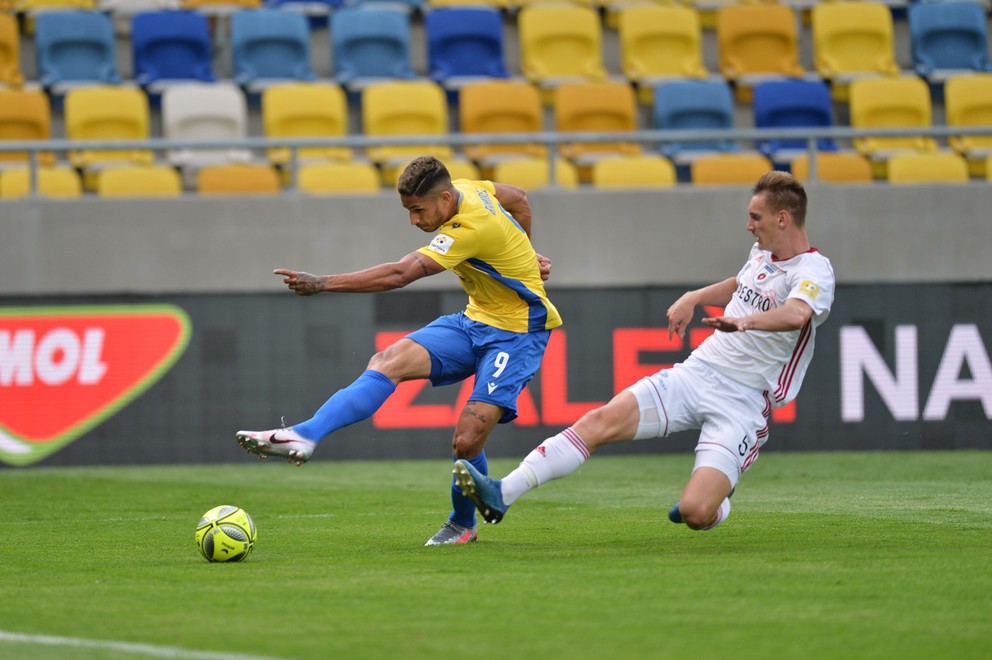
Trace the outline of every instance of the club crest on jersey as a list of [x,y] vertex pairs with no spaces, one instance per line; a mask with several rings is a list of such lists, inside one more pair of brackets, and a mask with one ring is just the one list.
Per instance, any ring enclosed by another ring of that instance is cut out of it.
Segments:
[[454,239],[444,234],[438,234],[433,239],[429,245],[429,249],[440,254],[445,255],[447,254],[454,242]]
[[773,275],[779,271],[774,267],[769,264],[765,264],[761,270],[755,277],[755,282],[760,282],[766,279],[769,275]]

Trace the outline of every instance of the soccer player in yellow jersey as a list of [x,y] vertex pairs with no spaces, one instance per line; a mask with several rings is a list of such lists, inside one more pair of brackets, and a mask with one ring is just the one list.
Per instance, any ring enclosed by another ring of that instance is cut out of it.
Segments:
[[[497,423],[511,422],[517,415],[516,399],[540,365],[552,329],[563,322],[546,295],[543,283],[550,273],[550,261],[535,252],[530,242],[531,210],[525,192],[517,187],[486,181],[454,180],[439,160],[424,155],[407,166],[398,180],[398,193],[413,226],[435,235],[429,244],[397,261],[346,274],[317,276],[304,272],[276,269],[290,289],[302,296],[326,292],[379,292],[401,288],[421,278],[450,270],[456,274],[469,298],[466,309],[460,313],[443,316],[372,356],[366,371],[349,386],[335,393],[310,419],[287,428],[263,431],[239,431],[235,438],[250,453],[281,456],[298,465],[309,459],[318,442],[333,431],[372,416],[403,381],[429,378],[434,386],[448,385],[475,376],[474,391],[458,418],[452,442],[454,460],[465,459],[483,474],[488,472],[483,445]],[[461,544],[477,540],[475,504],[452,484],[453,513],[426,545]]]

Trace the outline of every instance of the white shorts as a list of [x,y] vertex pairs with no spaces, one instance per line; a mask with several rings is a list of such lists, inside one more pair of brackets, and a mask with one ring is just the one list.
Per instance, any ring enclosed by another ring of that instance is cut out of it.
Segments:
[[710,467],[721,470],[735,487],[742,473],[757,459],[759,450],[768,438],[767,419],[772,407],[766,393],[746,386],[720,373],[701,360],[691,356],[684,362],[642,379],[627,389],[634,394],[639,404],[640,418],[635,440],[667,436],[671,433],[692,429],[700,429],[694,468]]

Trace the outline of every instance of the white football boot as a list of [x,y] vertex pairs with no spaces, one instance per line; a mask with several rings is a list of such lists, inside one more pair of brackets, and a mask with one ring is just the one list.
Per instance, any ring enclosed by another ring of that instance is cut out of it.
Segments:
[[236,436],[237,442],[247,451],[258,455],[262,458],[269,456],[276,456],[285,457],[290,462],[300,466],[310,458],[318,442],[304,438],[291,428],[260,431],[237,431]]

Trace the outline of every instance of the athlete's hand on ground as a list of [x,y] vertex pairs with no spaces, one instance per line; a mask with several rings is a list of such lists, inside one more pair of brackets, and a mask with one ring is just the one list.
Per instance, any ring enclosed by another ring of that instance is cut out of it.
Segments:
[[537,259],[540,271],[541,279],[545,281],[549,279],[552,267],[550,259],[540,254],[537,254]]
[[723,332],[737,332],[735,331],[745,332],[748,328],[745,326],[746,318],[738,318],[721,316],[719,317],[707,317],[700,320],[704,325],[711,327]]
[[274,274],[285,276],[283,280],[288,286],[293,291],[298,295],[305,296],[312,295],[321,292],[323,289],[324,278],[306,272],[302,272],[284,269],[273,270]]

